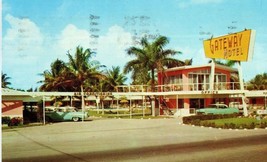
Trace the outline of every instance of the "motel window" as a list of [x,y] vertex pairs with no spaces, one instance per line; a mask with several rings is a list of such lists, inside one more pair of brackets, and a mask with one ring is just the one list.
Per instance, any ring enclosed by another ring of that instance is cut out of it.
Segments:
[[224,74],[215,74],[215,82],[220,82],[218,83],[222,82],[226,82],[226,75]]
[[182,74],[177,74],[179,75],[171,76],[164,78],[164,84],[181,84],[182,82]]
[[191,90],[205,90],[209,89],[209,74],[202,73],[196,74],[191,74],[193,73],[189,74],[189,81],[190,85],[189,85]]

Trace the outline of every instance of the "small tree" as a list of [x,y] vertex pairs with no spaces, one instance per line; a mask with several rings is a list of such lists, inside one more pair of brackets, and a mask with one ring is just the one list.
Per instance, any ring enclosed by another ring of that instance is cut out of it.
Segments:
[[2,81],[1,79],[2,83],[2,88],[8,88],[9,86],[10,84],[11,86],[11,82],[7,81],[11,79],[11,78],[6,75],[8,74],[3,74],[2,72]]

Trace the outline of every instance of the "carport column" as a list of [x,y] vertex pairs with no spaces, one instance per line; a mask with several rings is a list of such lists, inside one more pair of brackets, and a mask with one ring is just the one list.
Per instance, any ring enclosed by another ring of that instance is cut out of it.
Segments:
[[97,114],[99,114],[99,109],[100,97],[98,96],[96,96],[96,100],[97,110]]
[[145,115],[145,111],[144,106],[145,108],[144,103],[144,96],[142,96],[142,106],[143,114],[143,118]]
[[212,59],[211,66],[210,81],[209,80],[210,85],[209,90],[214,90],[214,83],[215,69],[215,59]]
[[155,96],[152,96],[151,99],[152,101],[151,102],[152,116],[155,117]]
[[129,96],[130,100],[130,106],[129,104],[130,110],[130,119],[132,119],[132,107],[131,96]]
[[267,109],[267,99],[265,95],[265,97],[264,108]]
[[119,116],[119,101],[118,100],[119,96],[118,95],[116,99],[117,101],[117,116]]
[[82,93],[81,91],[82,98],[81,96],[82,102],[82,115],[83,113],[82,118],[82,122],[84,122],[84,106],[85,108],[84,100],[84,96],[83,87],[82,89]]
[[246,98],[244,90],[243,75],[242,70],[241,63],[242,62],[238,61],[238,73],[239,77],[240,89],[242,92],[242,100],[243,110],[243,114],[244,116],[248,116],[248,112],[247,107]]
[[179,102],[178,95],[176,95],[176,112],[178,112]]
[[45,96],[43,96],[43,123],[45,126]]

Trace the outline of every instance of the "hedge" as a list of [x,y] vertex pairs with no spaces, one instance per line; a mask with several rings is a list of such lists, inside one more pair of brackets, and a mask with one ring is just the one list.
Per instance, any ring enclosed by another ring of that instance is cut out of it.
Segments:
[[8,124],[8,126],[18,126],[23,124],[23,118],[19,117],[15,117],[11,118],[7,116],[6,117],[2,117],[2,124]]
[[185,124],[200,125],[200,122],[204,120],[212,120],[217,119],[232,118],[239,116],[238,114],[210,114],[206,115],[199,115],[191,116],[183,117],[183,123]]
[[12,119],[8,116],[4,116],[6,117],[2,117],[2,124],[8,124],[11,120]]

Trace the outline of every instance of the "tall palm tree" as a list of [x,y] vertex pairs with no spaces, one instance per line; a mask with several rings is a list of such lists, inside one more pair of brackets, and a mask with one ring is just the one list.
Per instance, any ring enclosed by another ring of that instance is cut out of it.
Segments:
[[122,73],[120,73],[120,67],[118,66],[114,67],[113,65],[111,70],[107,70],[106,73],[106,79],[104,80],[105,90],[108,91],[115,91],[115,87],[119,85],[123,85],[126,80],[127,80],[126,76]]
[[170,57],[170,56],[174,56],[175,54],[179,54],[182,52],[172,50],[170,49],[164,49],[164,48],[169,42],[168,38],[164,36],[159,36],[152,42],[148,42],[148,39],[145,37],[141,39],[141,48],[135,47],[130,47],[127,51],[128,55],[132,55],[136,57],[135,59],[130,61],[125,65],[124,70],[125,73],[129,73],[131,71],[147,71],[151,72],[151,90],[154,91],[155,83],[155,70],[159,71],[165,69],[163,68],[171,64],[178,64],[181,62],[178,60]]
[[9,85],[11,85],[11,82],[7,81],[11,79],[11,78],[7,76],[7,74],[2,73],[2,88],[8,88]]
[[[151,78],[150,73],[148,69],[143,69],[145,70],[133,70],[132,75],[131,77],[133,81],[132,82],[133,85],[150,85],[151,83]],[[138,67],[133,68],[136,69],[138,69]]]
[[68,51],[67,55],[69,59],[68,68],[69,68],[69,72],[68,72],[71,77],[66,80],[65,79],[65,83],[72,83],[73,86],[78,87],[79,87],[81,93],[82,101],[82,109],[84,109],[84,88],[88,88],[89,84],[87,83],[91,83],[95,80],[103,79],[104,75],[100,72],[98,70],[99,66],[95,66],[94,62],[90,60],[92,56],[94,53],[89,49],[84,50],[82,47],[78,46],[74,55],[73,57]]
[[50,71],[48,70],[45,71],[41,74],[40,75],[44,77],[44,79],[43,81],[39,81],[39,83],[44,83],[40,86],[40,90],[43,91],[72,91],[72,90],[71,86],[65,83],[64,81],[68,75],[67,73],[68,69],[66,63],[61,60],[57,59],[57,60],[52,63],[51,62],[51,67]]

